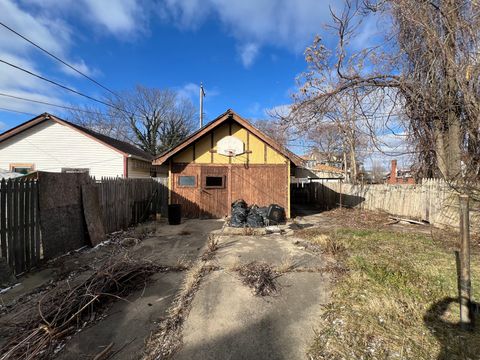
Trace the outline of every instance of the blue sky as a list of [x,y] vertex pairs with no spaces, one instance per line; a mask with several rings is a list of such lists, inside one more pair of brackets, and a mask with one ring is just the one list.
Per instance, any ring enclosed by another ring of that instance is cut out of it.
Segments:
[[[172,0],[150,1],[118,0],[62,0],[0,0],[0,21],[82,70],[113,90],[131,89],[137,84],[161,88],[175,88],[198,104],[198,84],[203,81],[206,90],[205,109],[207,121],[231,107],[247,118],[265,118],[265,110],[291,102],[289,95],[295,88],[295,77],[305,69],[304,48],[311,43],[315,34],[323,32],[322,24],[329,20],[329,6],[336,6],[337,1],[301,0],[297,1],[285,0]],[[101,97],[102,89],[85,79],[74,74],[62,65],[39,51],[6,29],[0,27],[0,58],[21,66],[95,97]],[[0,63],[0,92],[66,105],[86,104],[88,100],[55,87]],[[0,107],[36,114],[46,111],[63,116],[61,109],[8,99],[0,96]],[[31,116],[0,110],[1,131],[17,125]]]
[[[198,86],[202,81],[206,89],[205,110],[207,122],[231,107],[247,119],[267,118],[266,110],[291,103],[290,94],[295,91],[295,79],[306,67],[303,51],[319,33],[328,47],[335,47],[334,38],[325,30],[325,24],[330,21],[330,7],[337,11],[343,4],[342,0],[103,0],[0,0],[0,21],[71,64],[115,91],[131,89],[137,84],[161,88],[174,88],[198,105]],[[0,59],[15,64],[96,98],[102,98],[102,89],[41,52],[0,25]],[[94,103],[0,63],[0,93],[4,93],[68,106]],[[0,131],[4,131],[45,111],[61,116],[68,115],[61,109],[12,99],[0,96]],[[361,25],[359,36],[351,45],[352,49],[359,49],[374,41],[382,31],[372,17]],[[309,149],[297,146],[291,149],[300,154]],[[1,108],[19,111],[29,114],[18,114]],[[390,143],[400,140],[387,138]]]

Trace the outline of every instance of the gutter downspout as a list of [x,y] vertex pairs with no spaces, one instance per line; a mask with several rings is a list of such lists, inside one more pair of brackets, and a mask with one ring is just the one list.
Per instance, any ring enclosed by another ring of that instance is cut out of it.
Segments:
[[128,178],[128,158],[129,157],[125,156],[123,158],[123,174],[124,178]]

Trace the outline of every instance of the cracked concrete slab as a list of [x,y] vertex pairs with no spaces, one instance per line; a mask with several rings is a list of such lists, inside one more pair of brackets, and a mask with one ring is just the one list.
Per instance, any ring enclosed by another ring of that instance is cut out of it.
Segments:
[[179,225],[157,224],[155,233],[138,244],[131,253],[134,259],[153,260],[159,264],[175,265],[180,262],[190,262],[196,259],[203,250],[209,233],[214,230],[219,229],[223,226],[223,220],[209,219],[201,220],[194,219],[183,222]]
[[243,285],[235,273],[216,271],[208,276],[195,296],[189,316],[184,325],[183,337],[184,345],[173,359],[180,360],[194,359],[211,360],[240,360],[245,359],[284,360],[305,359],[308,344],[314,334],[314,328],[319,322],[322,311],[322,304],[326,304],[328,297],[328,276],[317,273],[287,273],[278,279],[280,286],[278,295],[271,297],[259,297],[254,295],[251,289]]
[[289,263],[294,264],[299,267],[314,268],[319,268],[325,265],[325,259],[319,254],[308,252],[295,244],[295,238],[277,234],[262,236],[221,236],[219,239],[219,248],[216,254],[216,259],[220,267],[229,269],[236,265],[248,263],[254,261],[263,261],[275,266],[280,266]]

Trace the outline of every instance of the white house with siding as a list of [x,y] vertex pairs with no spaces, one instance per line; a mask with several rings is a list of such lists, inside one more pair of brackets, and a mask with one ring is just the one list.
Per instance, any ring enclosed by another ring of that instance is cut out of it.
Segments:
[[87,172],[96,178],[107,177],[146,178],[155,175],[151,155],[131,144],[117,140],[69,122],[47,113],[44,113],[1,134],[0,135],[0,168],[12,172],[28,173],[34,171],[65,172]]

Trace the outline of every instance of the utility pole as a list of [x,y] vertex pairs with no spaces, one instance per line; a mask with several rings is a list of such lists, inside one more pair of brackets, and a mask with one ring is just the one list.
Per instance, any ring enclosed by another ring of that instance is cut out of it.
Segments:
[[203,126],[203,99],[206,95],[203,87],[203,83],[201,83],[200,86],[200,107],[199,112],[200,128],[204,127]]

